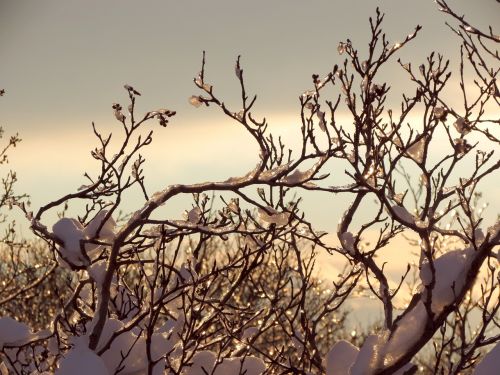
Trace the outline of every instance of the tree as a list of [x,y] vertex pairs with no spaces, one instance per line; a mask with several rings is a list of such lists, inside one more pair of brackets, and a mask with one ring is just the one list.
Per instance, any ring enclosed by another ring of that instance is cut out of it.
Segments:
[[[371,41],[366,52],[359,51],[348,39],[337,46],[344,60],[322,79],[314,73],[312,87],[300,97],[302,147],[293,151],[267,131],[267,121],[252,114],[257,97],[248,95],[239,57],[234,71],[241,88],[241,110],[228,108],[207,78],[205,54],[195,84],[201,93],[188,99],[195,107],[214,106],[244,128],[259,148],[258,164],[244,176],[190,185],[174,184],[151,195],[144,180],[142,150],[154,140],[147,123],[155,121],[165,128],[176,112],[163,108],[140,115],[136,106],[140,93],[130,85],[125,86],[129,102],[126,116],[121,103],[111,106],[121,129],[121,137],[103,134],[93,125],[98,144],[91,154],[101,167],[97,175],[86,174],[87,182],[79,189],[32,212],[20,199],[10,198],[30,220],[32,230],[55,256],[53,262],[33,279],[13,272],[29,288],[36,288],[62,269],[69,278],[57,288],[60,298],[50,317],[50,326],[33,333],[25,323],[6,317],[0,319],[3,367],[18,373],[39,373],[57,368],[56,373],[240,374],[283,373],[369,374],[414,373],[420,364],[422,371],[456,373],[468,371],[477,365],[476,374],[486,374],[498,360],[498,267],[499,221],[486,228],[477,205],[479,183],[499,169],[492,148],[499,144],[497,111],[500,97],[496,81],[499,38],[492,31],[482,32],[453,11],[444,0],[437,1],[442,11],[452,17],[459,26],[450,26],[461,40],[459,75],[464,108],[452,107],[443,91],[450,83],[450,64],[442,55],[433,53],[415,69],[411,62],[397,62],[407,72],[411,94],[402,94],[400,109],[386,108],[390,85],[379,81],[379,71],[397,57],[397,52],[417,37],[420,25],[400,42],[391,43],[381,29],[384,15],[378,10],[370,22]],[[383,324],[355,347],[343,331],[335,332],[335,320],[342,322],[344,301],[361,290],[379,300],[384,312]],[[328,243],[325,232],[317,232],[301,210],[300,190],[339,194],[353,200],[336,229],[340,245]],[[398,286],[390,284],[385,268],[376,256],[399,235],[412,233],[418,240],[418,264],[408,267]],[[345,267],[329,288],[321,289],[314,273],[316,251],[322,249],[345,258]],[[165,218],[161,207],[179,195],[192,195],[193,203],[182,218]],[[43,216],[51,210],[64,209],[75,201],[84,203],[85,208],[77,218],[61,217],[50,229]],[[121,204],[131,189],[139,189],[145,200],[130,216],[120,214]],[[393,301],[404,293],[413,268],[418,286],[400,314]],[[329,171],[332,163],[344,170],[350,183],[339,185]],[[439,156],[430,155],[439,133],[446,137]],[[350,112],[352,124],[341,123],[337,115],[342,108]],[[470,316],[480,312],[479,329],[469,330]],[[376,206],[368,220],[360,212],[374,199]],[[326,86],[341,92],[322,102]],[[433,341],[433,359],[425,359],[425,346]],[[473,83],[466,82],[465,68],[474,73]],[[470,173],[463,166],[469,158],[475,163]],[[420,117],[420,124],[408,124],[413,113]],[[377,233],[376,240],[366,245],[367,234]],[[483,356],[482,348],[494,345],[490,355]]]

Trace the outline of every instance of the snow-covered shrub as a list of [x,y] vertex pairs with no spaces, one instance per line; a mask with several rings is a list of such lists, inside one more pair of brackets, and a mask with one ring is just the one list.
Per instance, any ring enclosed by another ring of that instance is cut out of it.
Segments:
[[[460,373],[475,370],[478,375],[492,374],[498,366],[498,263],[499,223],[483,223],[482,212],[475,205],[479,183],[497,171],[500,163],[490,148],[500,142],[493,128],[498,122],[499,91],[496,83],[499,36],[473,27],[451,10],[443,0],[438,0],[441,10],[459,22],[456,31],[462,42],[461,64],[473,68],[476,90],[464,83],[459,85],[465,109],[458,108],[444,93],[451,75],[449,63],[440,55],[432,54],[424,61],[398,63],[408,76],[411,94],[403,94],[401,104],[393,109],[386,107],[392,82],[381,82],[379,72],[418,35],[420,25],[399,42],[391,43],[381,29],[383,15],[378,11],[370,21],[371,41],[366,52],[357,49],[348,38],[336,48],[344,60],[322,79],[314,73],[312,87],[300,96],[300,148],[288,151],[280,139],[269,135],[266,119],[259,120],[254,112],[255,99],[248,96],[239,57],[234,70],[241,89],[241,108],[228,108],[206,77],[204,56],[201,71],[193,81],[201,93],[188,99],[195,107],[214,106],[246,131],[259,150],[256,167],[242,176],[194,184],[172,184],[152,194],[148,188],[140,152],[153,141],[152,121],[165,128],[176,112],[164,108],[140,114],[136,104],[141,93],[127,84],[128,104],[126,113],[118,102],[112,106],[122,140],[103,134],[94,126],[98,144],[91,154],[101,168],[95,175],[85,174],[87,180],[81,188],[33,211],[10,193],[8,201],[22,209],[34,233],[43,240],[53,256],[46,268],[28,279],[15,269],[13,279],[32,284],[0,301],[0,306],[41,288],[56,269],[67,274],[66,283],[58,286],[47,327],[29,327],[24,314],[0,317],[1,372],[5,373],[108,374],[339,374],[409,374],[418,371]],[[355,346],[342,329],[343,305],[357,293],[364,293],[379,301],[384,314],[382,324]],[[325,233],[317,231],[302,210],[300,194],[303,189],[352,201],[337,225],[337,242],[333,243]],[[401,233],[416,238],[418,256],[415,265],[408,260],[403,277],[394,283],[379,256]],[[329,287],[321,287],[314,270],[318,250],[344,259],[343,270],[332,276]],[[161,207],[181,195],[193,196],[192,207],[174,217],[167,217]],[[131,189],[137,189],[144,198],[129,216],[120,214],[123,201]],[[64,217],[50,223],[46,213],[70,205]],[[410,301],[403,301],[412,270],[415,277]],[[433,341],[433,359],[423,362],[427,345]],[[352,123],[343,123],[336,115],[341,111],[351,114]],[[467,331],[472,313],[478,315],[476,331]],[[323,102],[325,86],[339,93]],[[83,211],[72,214],[71,204],[85,202]],[[370,213],[362,212],[368,200],[376,205]],[[349,181],[347,185],[336,180],[340,170]],[[475,163],[472,171],[463,167],[471,157]],[[481,360],[483,346],[495,348]],[[434,158],[429,156],[434,147],[440,149]],[[373,242],[367,240],[369,234],[377,233]]]

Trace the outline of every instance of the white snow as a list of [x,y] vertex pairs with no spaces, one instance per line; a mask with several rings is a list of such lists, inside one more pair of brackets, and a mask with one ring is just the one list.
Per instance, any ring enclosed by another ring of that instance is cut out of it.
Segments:
[[[375,373],[377,369],[387,364],[384,357],[385,351],[383,351],[387,334],[383,333],[378,335],[369,335],[360,349],[345,340],[338,341],[332,348],[328,354],[326,360],[326,375],[370,375]],[[403,375],[403,373],[413,367],[412,363],[408,363],[393,374],[398,375]]]
[[107,241],[111,241],[114,237],[116,224],[112,216],[107,219],[98,234],[97,232],[108,213],[108,210],[102,210],[84,227],[78,220],[71,218],[62,218],[54,224],[52,230],[55,235],[63,241],[64,245],[59,247],[59,251],[62,258],[58,258],[62,267],[71,268],[70,265],[81,267],[90,265],[88,256],[94,256],[97,251],[101,249],[101,246],[89,243],[85,244],[85,255],[80,245],[82,240],[87,240],[96,238]]
[[[383,363],[387,366],[393,363],[406,353],[409,347],[419,340],[424,332],[428,316],[424,305],[422,301],[420,301],[396,323],[396,327],[391,337],[387,339],[383,346],[379,348],[380,359],[377,359],[381,362],[383,356]],[[387,337],[387,332],[385,334]]]
[[[435,270],[435,284],[432,293],[432,311],[439,312],[446,306],[453,302],[455,294],[459,294],[465,283],[465,275],[473,257],[474,259],[474,249],[470,247],[465,249],[449,251],[440,256],[433,262]],[[424,259],[420,272],[420,277],[424,286],[430,284],[432,279],[432,271],[429,263]]]
[[59,368],[55,374],[58,375],[85,375],[89,374],[96,375],[109,375],[110,373],[107,369],[102,358],[100,357],[94,352],[87,347],[86,342],[83,338],[77,338],[75,345],[64,357],[59,364]]
[[349,375],[349,369],[353,364],[358,354],[359,350],[357,347],[348,342],[344,340],[339,340],[341,341],[336,342],[327,355],[326,360],[326,375]]
[[393,205],[395,206],[392,206],[392,209],[398,219],[404,223],[408,223],[413,224],[415,223],[415,217],[410,213],[408,211],[405,207],[397,205]]
[[107,210],[101,210],[88,224],[84,229],[84,234],[89,238],[94,238],[94,237],[109,241],[113,239],[115,235],[115,228],[116,224],[111,215],[103,225],[98,234],[97,232],[100,226],[101,226],[106,216],[110,212]]
[[[424,303],[428,291],[423,287],[430,284],[432,279],[432,273],[429,262],[425,261],[421,266],[420,276],[423,285],[421,288],[422,296],[420,301],[399,320],[396,323],[396,327],[393,333],[384,344],[379,347],[380,363],[382,358],[385,366],[389,366],[397,360],[408,351],[408,348],[421,338],[424,332],[428,315]],[[432,299],[431,308],[434,313],[440,313],[444,307],[452,303],[456,294],[460,293],[465,284],[465,276],[474,256],[474,252],[473,248],[465,248],[467,249],[449,251],[439,257],[433,262],[435,269],[435,283],[432,293]]]
[[489,351],[477,366],[473,374],[474,375],[498,375],[500,367],[500,343],[497,343],[490,352]]
[[[89,260],[84,256],[79,242],[84,239],[83,227],[81,223],[74,219],[70,218],[63,218],[54,224],[52,230],[57,237],[63,241],[64,245],[59,247],[59,251],[64,260],[75,266],[88,266]],[[62,263],[62,266],[66,267],[66,264]]]
[[87,271],[90,277],[94,280],[99,288],[102,284],[104,280],[106,270],[106,266],[107,264],[106,260],[102,260],[100,261],[95,263],[88,267]]
[[242,337],[241,335],[241,340],[249,339],[259,333],[259,328],[255,327],[247,327],[243,332]]
[[371,335],[366,338],[364,343],[361,347],[354,363],[350,369],[349,375],[367,375],[372,373],[377,367],[379,357],[378,354],[378,349],[381,339],[378,335]]
[[241,374],[250,375],[259,375],[266,370],[266,366],[262,360],[258,358],[250,356],[245,357],[241,357],[225,358],[220,365],[216,367],[214,375],[237,375]]
[[[386,368],[394,363],[407,353],[409,348],[421,338],[425,330],[428,315],[424,303],[426,296],[426,289],[422,286],[422,299],[419,301],[396,322],[392,335],[387,331],[381,333],[377,336],[369,336],[350,370],[350,375],[371,374],[376,368]],[[434,262],[436,279],[432,294],[431,309],[436,313],[440,313],[444,307],[452,303],[455,295],[452,288],[453,285],[458,295],[465,284],[465,275],[474,256],[473,248],[449,251],[437,258]],[[432,278],[432,274],[429,263],[424,262],[421,267],[420,275],[423,285],[430,285]],[[395,374],[402,373],[412,365],[408,364]]]
[[18,322],[18,321],[10,317],[2,317],[0,320],[0,350],[6,345],[12,346],[21,344],[27,340],[31,335],[30,328],[26,324]]
[[[130,374],[143,373],[148,368],[146,337],[137,329],[125,331],[114,338],[109,349],[104,352],[101,357],[104,364],[110,374],[114,374],[119,367],[125,367],[119,373],[125,375]],[[151,352],[152,358],[155,362],[172,351],[179,340],[177,323],[170,332],[155,332],[151,338]],[[97,349],[98,352],[106,345],[116,332],[124,329],[124,323],[116,319],[112,318],[106,321]],[[159,361],[154,368],[153,374],[163,374],[164,361]],[[87,331],[90,332],[91,324]],[[124,360],[121,359],[126,356]]]
[[250,356],[244,357],[225,358],[221,363],[215,366],[216,359],[217,357],[215,353],[211,351],[202,351],[196,353],[193,357],[192,361],[193,363],[191,367],[184,371],[184,375],[201,375],[206,373],[216,375],[238,375],[243,373],[246,375],[259,375],[266,370],[266,366],[262,360],[258,358]]
[[354,243],[355,245],[356,237],[350,232],[345,232],[340,234],[339,239],[341,243],[341,244],[345,251],[350,254],[353,255],[355,254]]
[[216,359],[216,354],[211,351],[199,351],[193,356],[192,361],[193,363],[191,367],[184,371],[184,375],[197,375],[204,374],[204,371],[210,374],[214,367]]

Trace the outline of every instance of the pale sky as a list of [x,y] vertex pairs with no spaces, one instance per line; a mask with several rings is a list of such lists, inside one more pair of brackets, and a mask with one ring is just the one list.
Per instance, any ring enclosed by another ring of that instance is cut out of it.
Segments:
[[[207,51],[207,78],[228,104],[236,104],[239,93],[234,74],[234,61],[240,53],[249,90],[259,95],[256,110],[258,115],[267,117],[272,126],[285,134],[298,131],[298,96],[311,86],[311,73],[326,75],[334,64],[342,61],[336,50],[338,42],[349,38],[362,49],[366,45],[369,29],[368,20],[378,5],[386,15],[385,29],[391,42],[401,41],[418,23],[423,26],[420,36],[399,54],[402,60],[420,64],[431,51],[435,50],[454,60],[458,56],[459,41],[444,24],[447,19],[432,0],[354,0],[334,1],[260,0],[246,1],[224,0],[203,1],[69,0],[0,0],[0,87],[6,89],[7,95],[0,100],[0,123],[8,134],[19,132],[23,142],[11,156],[11,167],[17,170],[19,178],[18,191],[30,193],[35,207],[79,187],[83,182],[83,171],[93,168],[89,151],[95,147],[90,126],[93,120],[99,128],[111,130],[116,126],[111,108],[113,102],[127,103],[123,84],[130,84],[143,93],[138,106],[144,111],[165,107],[179,112],[166,130],[154,125],[155,141],[149,154],[150,186],[160,188],[168,184],[226,178],[233,174],[244,173],[255,164],[257,156],[243,131],[226,120],[217,111],[189,106],[187,98],[197,92],[192,82],[200,67],[202,51]],[[480,26],[498,24],[498,3],[494,0],[450,0],[451,5]],[[307,203],[312,210],[321,203],[322,209],[313,214],[323,229],[334,229],[343,206],[334,197],[326,202],[318,195]],[[384,73],[396,92],[407,86],[402,70],[394,63],[393,69]],[[482,190],[492,194],[494,190],[491,178]],[[492,215],[498,211],[498,198],[492,196]]]

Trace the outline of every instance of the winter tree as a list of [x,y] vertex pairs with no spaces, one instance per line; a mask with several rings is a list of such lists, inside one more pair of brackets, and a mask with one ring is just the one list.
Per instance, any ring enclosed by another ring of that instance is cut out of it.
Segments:
[[[111,109],[118,126],[114,134],[105,134],[93,125],[97,144],[91,155],[100,166],[98,174],[87,173],[81,188],[32,211],[26,196],[14,195],[15,172],[4,177],[0,207],[21,210],[39,241],[19,238],[12,223],[8,225],[0,254],[0,370],[2,374],[244,374],[367,374],[458,373],[496,374],[500,365],[499,276],[499,222],[484,222],[480,182],[497,174],[500,162],[495,153],[499,143],[498,37],[493,30],[475,27],[441,0],[437,1],[460,45],[459,68],[454,72],[445,57],[437,53],[410,61],[398,60],[398,52],[419,36],[420,25],[396,42],[383,32],[384,15],[378,10],[369,21],[370,42],[367,49],[355,45],[348,39],[338,44],[339,62],[325,75],[313,74],[311,87],[299,97],[301,147],[293,150],[269,132],[267,121],[252,112],[257,98],[247,91],[242,63],[238,57],[233,74],[240,85],[241,106],[231,109],[217,93],[204,53],[200,71],[193,80],[198,92],[188,99],[194,107],[215,107],[247,131],[248,139],[258,145],[257,165],[246,174],[219,181],[168,185],[162,191],[149,192],[143,167],[146,161],[141,153],[153,140],[153,127],[169,127],[176,113],[171,108],[140,112],[140,92],[125,84],[126,104],[114,103]],[[301,192],[306,190],[352,203],[338,222],[335,245],[313,225],[301,209]],[[344,305],[358,293],[377,299],[383,311],[383,321],[366,335],[354,339],[346,330]],[[406,270],[397,284],[392,283],[379,254],[403,234],[416,251],[415,258],[400,266]],[[328,284],[316,272],[317,255],[320,251],[342,260],[342,271]],[[391,82],[379,81],[380,71],[390,65],[404,71],[409,79],[405,93],[392,93]],[[175,217],[166,216],[163,207],[183,194],[192,197],[192,205]],[[136,188],[143,197],[131,214],[122,212],[123,200]],[[459,79],[451,94],[462,98],[462,106],[450,105],[450,76]],[[13,136],[0,156],[4,161],[8,150],[20,140]],[[391,109],[387,96],[398,94],[401,103]],[[340,110],[350,113],[349,123],[338,118]],[[51,222],[46,216],[57,211],[60,219]],[[472,72],[475,78],[469,83],[464,72]],[[375,241],[366,241],[369,233],[376,233]]]

